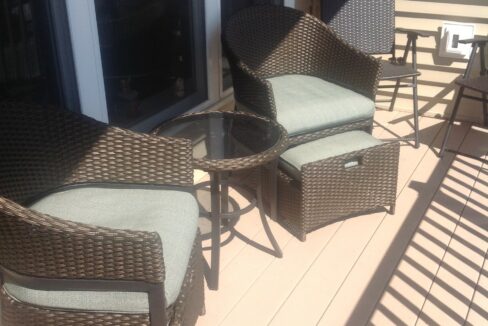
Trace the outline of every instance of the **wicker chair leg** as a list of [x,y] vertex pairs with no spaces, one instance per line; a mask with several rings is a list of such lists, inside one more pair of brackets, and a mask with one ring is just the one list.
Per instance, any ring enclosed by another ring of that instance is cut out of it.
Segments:
[[389,211],[387,212],[391,215],[394,215],[395,213],[396,205],[394,204],[393,203],[390,207]]

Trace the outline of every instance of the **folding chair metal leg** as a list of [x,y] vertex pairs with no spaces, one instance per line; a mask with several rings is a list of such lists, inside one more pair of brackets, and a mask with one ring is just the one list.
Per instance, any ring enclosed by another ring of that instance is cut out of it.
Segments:
[[419,148],[420,144],[419,135],[419,122],[418,101],[417,81],[417,77],[415,75],[413,78],[413,84],[412,88],[413,94],[413,104],[414,122],[415,148]]
[[400,82],[400,79],[398,79],[397,78],[396,83],[392,97],[391,103],[389,109],[390,112],[393,111],[396,100],[398,94]]
[[443,157],[450,133],[460,104],[461,99],[463,96],[464,91],[464,87],[461,87],[457,96],[455,104],[449,120],[446,132],[439,152],[439,157]]

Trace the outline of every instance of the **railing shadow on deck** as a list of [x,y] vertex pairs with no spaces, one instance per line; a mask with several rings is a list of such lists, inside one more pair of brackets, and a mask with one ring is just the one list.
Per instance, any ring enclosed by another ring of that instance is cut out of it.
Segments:
[[[488,251],[488,233],[478,231],[488,229],[488,218],[480,212],[488,212],[488,194],[477,189],[475,185],[479,184],[486,187],[486,182],[480,179],[488,174],[488,166],[471,162],[469,158],[458,156],[452,158],[452,162],[446,159],[438,162],[427,183],[411,182],[409,187],[417,191],[420,197],[432,197],[426,201],[419,200],[414,204],[394,240],[391,244],[367,287],[349,318],[348,325],[366,324],[376,311],[394,324],[405,325],[404,316],[396,314],[395,309],[381,301],[386,294],[395,301],[395,305],[399,305],[417,316],[417,319],[429,324],[438,324],[435,317],[421,310],[427,302],[459,324],[464,324],[470,310],[488,321],[488,311],[473,301],[473,296],[467,296],[454,287],[451,283],[439,277],[438,272],[441,268],[448,272],[451,277],[473,289],[486,297],[488,290],[464,274],[444,260],[448,254],[478,275],[487,276],[482,266]],[[466,315],[462,315],[451,307],[449,301],[430,292],[433,283],[438,287],[468,307]],[[486,245],[480,248],[457,234],[459,230],[466,232]],[[456,249],[449,245],[455,241],[457,245],[475,255],[479,260],[474,262]],[[413,257],[412,252],[437,266],[437,270],[431,270]],[[424,298],[423,303],[415,302],[405,294],[414,292]],[[424,280],[423,284],[409,273],[405,273],[400,266],[406,266]],[[488,150],[481,140],[480,156],[486,156]],[[393,277],[403,285],[401,289],[396,288]],[[486,202],[473,198],[470,194],[474,194],[479,198],[487,198]],[[431,190],[434,182],[439,184],[433,194]],[[385,283],[385,275],[391,275],[389,280]],[[425,278],[429,279],[430,285],[426,287]],[[437,248],[437,255],[432,252],[433,247]],[[452,227],[447,227],[438,221],[439,220]],[[470,189],[467,193],[459,189]],[[469,169],[472,173],[464,172]],[[468,181],[460,179],[465,177]]]

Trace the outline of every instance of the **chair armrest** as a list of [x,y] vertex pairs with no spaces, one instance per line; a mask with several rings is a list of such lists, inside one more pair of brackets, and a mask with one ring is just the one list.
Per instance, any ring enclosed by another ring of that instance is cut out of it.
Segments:
[[[234,96],[237,102],[243,105],[252,111],[272,119],[276,119],[276,110],[272,87],[270,83],[265,79],[261,77],[249,67],[242,62],[235,60],[231,65],[234,90]],[[229,61],[233,60],[230,56]]]
[[18,273],[34,277],[49,278],[144,281],[151,283],[163,283],[165,274],[161,239],[157,233],[151,232],[118,230],[77,223],[49,216],[26,208],[4,198],[0,197],[0,235],[2,242],[0,249],[0,260],[3,266]]
[[82,153],[75,154],[79,160],[77,168],[71,171],[71,176],[66,180],[70,183],[100,182],[119,183],[126,183],[191,186],[193,182],[191,144],[189,140],[135,133],[131,131],[113,127],[105,127],[104,131],[100,134],[94,142],[82,149]]
[[407,37],[410,38],[424,37],[428,37],[433,36],[424,31],[411,29],[401,28],[396,28],[395,31],[399,33],[407,34]]
[[221,39],[222,45],[230,66],[233,83],[234,97],[236,102],[246,107],[250,110],[258,114],[268,117],[272,119],[276,119],[276,109],[274,101],[273,93],[271,84],[259,73],[244,63],[242,58],[239,57],[232,46],[231,46],[233,38],[229,39],[228,35],[223,32]]
[[375,101],[376,93],[381,73],[381,67],[380,60],[375,58],[360,51],[347,44],[336,36],[332,31],[328,30],[329,36],[327,42],[324,42],[322,46],[323,57],[317,59],[316,65],[320,72],[320,77],[324,79],[341,85],[365,96]]

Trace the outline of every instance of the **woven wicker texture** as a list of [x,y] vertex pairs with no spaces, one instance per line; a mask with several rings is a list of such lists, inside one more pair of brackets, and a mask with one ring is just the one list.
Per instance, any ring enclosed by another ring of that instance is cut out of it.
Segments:
[[68,184],[88,182],[108,182],[150,184],[192,185],[193,177],[191,166],[191,158],[190,143],[185,140],[149,136],[107,126],[92,119],[64,111],[12,103],[2,103],[0,107],[0,184],[0,196],[22,203],[35,195],[54,188]]
[[131,326],[150,326],[149,315],[145,314],[121,314],[72,312],[53,310],[48,310],[24,304],[17,301],[12,298],[2,289],[0,293],[2,309],[1,325],[6,326],[24,326],[45,325],[68,326],[89,325],[112,326],[116,325]]
[[[163,284],[165,276],[162,245],[158,233],[109,229],[76,223],[42,214],[25,208],[22,204],[44,192],[66,185],[90,182],[192,186],[191,145],[187,140],[148,136],[108,126],[90,119],[69,112],[12,103],[0,104],[0,263],[4,268],[29,277],[65,279],[144,281],[150,283]],[[148,316],[136,316],[45,311],[12,301],[3,297],[3,325],[138,325],[147,323]],[[197,236],[192,260],[179,298],[172,308],[174,312],[169,319],[175,325],[181,324],[182,319],[196,319],[203,304],[203,274],[201,266],[201,247]],[[195,311],[187,312],[186,306],[198,306]]]
[[[2,289],[0,291],[0,300],[2,315],[0,319],[1,326],[19,326],[50,325],[63,326],[67,325],[88,326],[98,325],[103,326],[131,326],[150,325],[149,314],[129,314],[107,313],[82,312],[55,310],[44,309],[40,307],[36,307],[21,303],[11,297]],[[203,263],[201,257],[201,242],[199,237],[197,237],[194,246],[187,272],[180,294],[174,304],[167,309],[167,314],[170,326],[189,325],[194,325],[203,307],[204,296],[203,285]]]
[[[305,240],[307,233],[314,230],[335,220],[380,207],[395,205],[399,154],[399,142],[391,142],[366,149],[307,164],[302,167],[301,180],[295,180],[280,170],[278,181],[278,210],[279,222],[287,229],[301,240]],[[349,160],[357,157],[361,157],[361,164],[357,167],[346,169],[343,164]],[[265,182],[269,184],[269,179],[265,178]]]
[[322,18],[342,39],[364,52],[372,54],[385,53],[391,53],[394,47],[395,35],[395,22],[394,18],[395,10],[395,0],[322,0]]
[[230,18],[224,29],[223,42],[230,64],[234,87],[234,96],[238,102],[258,113],[276,119],[276,111],[271,84],[265,78],[288,74],[302,74],[318,77],[343,86],[374,100],[377,88],[380,66],[377,60],[356,50],[344,42],[329,28],[320,20],[303,12],[286,7],[264,6],[257,6],[242,10]]
[[37,277],[83,279],[103,279],[138,280],[156,283],[164,281],[164,267],[161,242],[157,233],[116,230],[92,226],[71,222],[35,212],[21,206],[7,199],[0,197],[0,262],[4,267],[22,274]]

